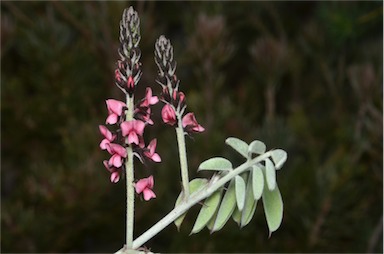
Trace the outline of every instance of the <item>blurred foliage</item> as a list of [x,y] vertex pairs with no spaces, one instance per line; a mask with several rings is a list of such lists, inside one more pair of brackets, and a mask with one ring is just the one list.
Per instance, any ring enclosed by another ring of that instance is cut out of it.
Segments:
[[[137,93],[142,94],[148,84],[158,93],[160,87],[155,84],[156,67],[153,60],[153,45],[158,35],[165,34],[173,42],[182,89],[187,95],[188,109],[195,112],[197,119],[208,131],[188,141],[189,162],[192,177],[200,162],[210,157],[220,155],[241,161],[224,143],[225,137],[234,136],[246,140],[261,139],[271,148],[280,147],[288,152],[288,162],[277,175],[285,206],[282,227],[268,239],[268,230],[260,207],[252,222],[240,231],[233,221],[211,236],[207,230],[188,237],[198,210],[197,206],[188,214],[180,233],[171,225],[146,244],[157,252],[382,252],[383,162],[383,85],[383,6],[382,2],[102,2],[13,2],[1,1],[1,18],[1,248],[1,252],[110,252],[118,250],[123,244],[125,237],[125,183],[111,184],[101,161],[107,156],[97,148],[101,138],[97,128],[106,118],[105,98],[121,98],[121,92],[112,85],[118,44],[118,25],[124,8],[134,4],[141,18],[143,76]],[[136,202],[136,235],[140,234],[170,211],[180,190],[176,141],[173,131],[162,124],[156,115],[157,128],[147,129],[145,135],[158,138],[158,148],[164,162],[159,165],[137,166],[138,176],[152,172],[155,176],[155,189],[158,198],[152,202]]]

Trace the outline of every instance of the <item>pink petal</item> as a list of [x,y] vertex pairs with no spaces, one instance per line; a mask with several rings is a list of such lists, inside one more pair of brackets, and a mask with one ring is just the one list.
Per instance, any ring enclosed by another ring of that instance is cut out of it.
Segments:
[[132,76],[130,76],[128,77],[127,86],[128,88],[133,89],[134,87],[134,78],[133,80]]
[[151,189],[153,188],[154,184],[154,179],[152,175],[147,178],[146,179],[148,180],[148,184],[147,187]]
[[121,122],[120,128],[121,126],[122,134],[123,136],[127,136],[131,129],[132,129],[132,125],[131,121],[126,121],[122,123]]
[[141,194],[139,193],[143,192],[144,189],[147,188],[148,183],[148,179],[146,178],[142,179],[140,179],[135,185],[135,189],[138,194]]
[[131,144],[133,143],[137,145],[139,144],[139,139],[136,133],[134,132],[130,132],[128,136],[128,143]]
[[154,153],[151,157],[151,159],[155,162],[161,162],[161,157],[156,153]]
[[108,124],[113,124],[117,123],[118,119],[118,115],[114,113],[111,113],[107,118],[105,123]]
[[118,168],[122,166],[122,160],[121,156],[117,154],[113,154],[109,160],[108,163],[110,166],[114,166],[114,167]]
[[117,100],[111,99],[107,99],[109,100],[106,100],[107,107],[110,112],[113,113],[117,114],[119,117],[122,113],[122,109],[127,105],[125,103]]
[[157,144],[157,139],[153,139],[153,141],[152,139],[148,146],[149,151],[150,149],[150,154],[154,154],[155,152],[155,151]]
[[143,192],[144,200],[147,201],[153,198],[156,198],[156,196],[154,192],[150,189],[147,188],[146,190],[145,188]]
[[107,139],[103,139],[100,144],[101,145],[99,145],[102,150],[106,150],[107,149],[107,145],[105,145],[110,143],[111,142]]
[[174,109],[168,104],[166,104],[162,109],[161,113],[163,121],[167,124],[174,125],[176,122],[176,115]]
[[133,128],[136,133],[141,136],[142,136],[144,131],[145,125],[145,123],[139,120],[133,120]]
[[146,100],[148,104],[149,105],[153,105],[157,103],[159,101],[157,96],[152,96],[152,91],[150,87],[147,87],[146,92]]
[[112,149],[113,153],[117,153],[120,156],[125,158],[126,156],[127,158],[127,153],[125,148],[122,146],[118,144],[111,143],[110,146]]
[[119,181],[120,177],[120,176],[119,172],[116,171],[112,173],[110,177],[110,181],[114,183],[117,183]]
[[196,125],[197,123],[197,122],[193,113],[187,113],[182,119],[182,124],[183,128],[184,128],[189,125]]

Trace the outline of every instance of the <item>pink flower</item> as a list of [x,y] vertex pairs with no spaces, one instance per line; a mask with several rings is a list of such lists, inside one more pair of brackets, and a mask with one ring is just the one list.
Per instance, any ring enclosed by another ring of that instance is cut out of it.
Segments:
[[147,87],[146,90],[146,94],[144,99],[141,103],[140,106],[145,107],[149,107],[151,105],[155,105],[159,100],[157,96],[152,96],[152,91],[150,87]]
[[151,107],[141,106],[135,109],[135,118],[142,121],[146,124],[153,125],[154,123],[152,119],[150,118],[151,114]]
[[147,178],[142,179],[138,181],[135,185],[136,192],[139,193],[137,194],[143,193],[144,199],[145,200],[147,201],[151,199],[156,197],[155,193],[152,191],[154,184],[153,176],[152,175]]
[[167,104],[163,107],[163,108],[161,112],[162,118],[164,122],[164,123],[168,124],[172,126],[176,123],[176,115],[174,110],[171,105]]
[[101,125],[99,125],[99,128],[100,132],[104,137],[100,144],[100,148],[103,150],[107,149],[106,146],[106,144],[108,144],[113,141],[116,137],[116,135],[113,135],[105,126]]
[[196,119],[193,113],[187,113],[182,119],[182,125],[184,129],[188,132],[202,132],[205,130],[202,126],[198,124]]
[[147,148],[149,150],[145,151],[144,150],[144,155],[148,158],[155,162],[161,162],[161,158],[155,151],[157,143],[157,140],[155,139],[153,139],[150,143]]
[[108,114],[108,116],[106,120],[106,124],[114,124],[118,121],[118,117],[122,115],[123,107],[127,106],[126,105],[125,103],[117,100],[111,99],[106,100],[106,102],[109,116]]
[[108,162],[108,165],[111,166],[118,168],[122,166],[122,160],[127,157],[127,153],[125,148],[118,144],[110,143],[108,144],[106,144],[107,151],[112,155]]
[[116,167],[111,167],[108,165],[108,161],[104,160],[103,163],[106,169],[111,173],[110,180],[111,182],[116,183],[118,182],[120,178],[120,174],[119,169],[115,168]]
[[126,121],[121,124],[122,135],[124,136],[128,136],[128,143],[131,144],[133,143],[137,145],[139,144],[139,137],[143,135],[145,124],[145,123],[139,120],[134,120],[130,121]]

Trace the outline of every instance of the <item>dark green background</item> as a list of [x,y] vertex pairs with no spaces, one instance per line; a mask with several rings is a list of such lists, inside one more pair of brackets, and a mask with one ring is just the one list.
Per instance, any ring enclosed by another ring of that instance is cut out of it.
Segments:
[[[97,127],[104,122],[107,114],[104,100],[108,98],[123,99],[122,94],[113,84],[113,72],[117,58],[119,20],[124,8],[133,5],[141,17],[143,76],[137,91],[139,97],[149,84],[157,95],[161,88],[154,82],[157,72],[153,57],[155,39],[163,33],[171,39],[178,64],[177,73],[187,97],[188,109],[194,112],[206,131],[187,140],[191,177],[197,176],[196,169],[200,162],[212,156],[224,156],[239,164],[241,159],[223,143],[227,137],[234,136],[249,142],[255,139],[263,140],[269,148],[282,148],[288,152],[288,161],[277,175],[284,202],[284,217],[281,227],[269,238],[261,202],[251,223],[241,230],[231,219],[221,231],[210,235],[207,229],[196,235],[188,236],[198,211],[197,207],[190,212],[179,233],[172,224],[145,245],[158,252],[382,252],[383,162],[382,102],[383,94],[383,7],[382,2],[56,2],[1,2],[1,7],[1,252],[113,252],[122,247],[125,237],[125,190],[124,181],[112,185],[101,161],[109,156],[98,148],[101,137]],[[175,132],[163,124],[158,116],[161,106],[155,105],[155,127],[145,129],[145,138],[158,138],[158,150],[164,162],[160,164],[136,165],[136,178],[154,174],[157,198],[149,202],[136,202],[136,237],[171,210],[180,188]]]

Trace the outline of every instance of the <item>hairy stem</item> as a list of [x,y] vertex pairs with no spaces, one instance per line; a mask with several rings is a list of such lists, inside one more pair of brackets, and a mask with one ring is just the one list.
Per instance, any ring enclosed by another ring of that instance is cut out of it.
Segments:
[[[127,159],[125,165],[126,170],[127,200],[126,224],[126,247],[131,250],[133,243],[134,216],[134,173],[133,152],[132,147],[130,144],[127,148]],[[126,112],[126,121],[130,121],[133,120],[134,98],[127,95],[127,105],[128,109]]]
[[248,168],[257,163],[262,161],[271,156],[271,152],[267,152],[251,160],[248,160],[244,163],[229,172],[221,178],[214,182],[209,182],[206,187],[201,190],[197,192],[192,194],[189,199],[186,199],[172,210],[168,214],[140,236],[134,240],[133,245],[133,250],[138,248],[153,237],[183,214],[189,210],[190,208],[211,195],[226,183],[235,177],[235,176],[240,174],[249,169]]
[[184,198],[186,201],[189,197],[189,177],[187,160],[186,149],[185,138],[184,131],[182,125],[181,116],[178,116],[178,126],[176,129],[179,153],[180,163],[181,175],[183,188]]

